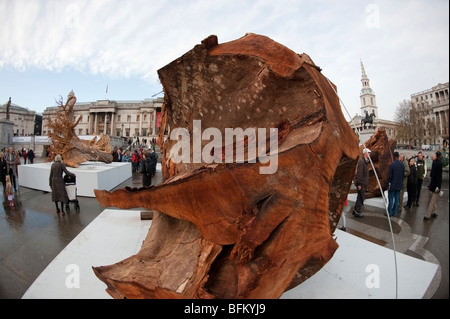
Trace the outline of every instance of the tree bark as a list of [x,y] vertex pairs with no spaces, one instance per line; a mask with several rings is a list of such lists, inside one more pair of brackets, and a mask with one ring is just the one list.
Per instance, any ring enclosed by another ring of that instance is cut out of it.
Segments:
[[76,97],[71,90],[65,105],[61,103],[60,108],[54,117],[47,119],[48,123],[49,131],[48,135],[53,143],[49,146],[50,155],[47,161],[53,161],[56,155],[60,154],[64,163],[70,167],[78,167],[80,163],[88,161],[98,161],[107,163],[111,163],[113,159],[111,152],[109,137],[102,134],[97,141],[96,137],[89,141],[82,140],[75,134],[75,129],[81,118],[78,118],[74,123],[73,118],[73,109],[76,102]]
[[[379,197],[382,191],[379,186],[377,178],[375,175],[375,171],[382,187],[384,187],[389,174],[389,166],[393,161],[393,156],[396,146],[396,141],[388,138],[385,128],[378,128],[372,136],[365,143],[366,148],[372,150],[369,154],[373,165],[369,165],[369,183],[366,189],[366,198]],[[363,146],[362,144],[360,147],[360,154],[362,154]]]
[[[342,114],[335,87],[305,53],[300,55],[264,36],[249,33],[242,38],[219,45],[216,36],[211,36],[182,56],[157,71],[165,92],[161,132],[169,129],[169,137],[165,141],[161,136],[163,181],[157,186],[146,188],[125,188],[114,191],[95,190],[96,198],[102,206],[124,208],[142,207],[154,210],[152,225],[139,253],[113,265],[92,267],[98,278],[106,283],[108,293],[117,298],[279,298],[285,290],[297,285],[314,274],[332,257],[338,246],[333,236],[349,191],[358,156],[358,140]],[[250,133],[253,128],[257,134],[236,138],[228,145],[226,135],[230,128]],[[188,132],[188,144],[181,144],[182,134],[171,136],[172,132]],[[178,162],[180,151],[187,151],[189,162]],[[241,146],[246,157],[241,163],[238,156]],[[251,151],[255,141],[260,152],[255,155]],[[262,173],[275,165],[277,170],[269,174]],[[220,143],[212,145],[213,137],[220,136]],[[194,138],[210,127],[200,140]],[[215,160],[211,163],[204,160],[209,156]],[[190,147],[183,149],[180,144]]]

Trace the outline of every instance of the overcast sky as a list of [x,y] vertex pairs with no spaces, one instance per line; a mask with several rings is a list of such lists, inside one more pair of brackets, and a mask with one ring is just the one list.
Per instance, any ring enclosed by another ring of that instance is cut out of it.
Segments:
[[376,95],[379,117],[394,121],[395,108],[404,100],[409,100],[412,94],[449,81],[449,0],[394,0],[378,1],[344,0],[340,1],[262,0],[256,1],[236,0],[151,0],[0,0],[0,105],[6,103],[11,96],[13,103],[40,113],[47,107],[56,105],[61,96],[64,101],[72,89],[80,102],[91,102],[104,99],[117,100],[141,100],[154,97],[163,90],[156,71],[184,54],[211,34],[217,35],[220,43],[237,39],[250,32],[265,35],[298,53],[307,53],[322,70],[323,74],[337,85],[346,119],[360,112],[361,68],[359,63],[362,59],[372,88]]

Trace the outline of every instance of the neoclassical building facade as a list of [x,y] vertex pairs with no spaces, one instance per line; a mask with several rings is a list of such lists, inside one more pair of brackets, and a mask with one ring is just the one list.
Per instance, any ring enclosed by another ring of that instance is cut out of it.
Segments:
[[421,125],[416,126],[423,129],[423,133],[419,135],[423,136],[423,144],[436,145],[442,145],[444,139],[448,142],[449,134],[449,82],[444,83],[440,83],[430,89],[415,93],[411,95],[411,103],[414,110],[418,112],[417,120],[422,122]]
[[[135,101],[122,101],[100,100],[95,102],[81,103],[77,102],[74,107],[74,115],[73,121],[81,118],[75,130],[77,135],[88,135],[103,134],[115,137],[136,138],[156,138],[159,132],[161,116],[161,109],[163,102],[163,98],[158,98]],[[43,114],[43,124],[42,135],[48,135],[47,119],[51,117],[58,111],[59,107],[47,107]]]
[[7,106],[8,102],[0,106],[0,120],[7,120],[8,114],[9,116],[9,121],[13,122],[13,130],[14,136],[29,136],[40,133],[40,127],[36,128],[38,124],[36,112],[23,107],[17,105],[13,103],[10,103],[9,110],[9,114],[8,113]]

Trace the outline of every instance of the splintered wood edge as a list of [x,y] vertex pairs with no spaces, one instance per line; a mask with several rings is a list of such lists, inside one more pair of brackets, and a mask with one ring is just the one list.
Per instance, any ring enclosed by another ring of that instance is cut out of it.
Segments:
[[140,214],[140,219],[143,220],[152,220],[153,218],[153,210],[149,210],[151,211],[141,211]]

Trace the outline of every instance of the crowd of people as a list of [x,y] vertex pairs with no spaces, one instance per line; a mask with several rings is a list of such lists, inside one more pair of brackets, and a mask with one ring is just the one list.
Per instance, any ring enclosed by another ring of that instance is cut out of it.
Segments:
[[133,152],[130,147],[124,150],[116,147],[112,150],[113,162],[127,162],[131,163],[132,167],[132,173],[138,172],[142,174],[142,182],[143,186],[151,186],[151,180],[154,176],[156,172],[156,168],[158,157],[152,146],[148,150],[144,150],[143,145],[139,145],[139,149],[135,149]]
[[[388,202],[387,213],[394,218],[404,209],[410,209],[419,205],[424,180],[427,176],[428,170],[424,154],[420,152],[408,158],[403,154],[393,152],[394,161],[390,164],[388,177],[383,189],[387,191]],[[1,150],[0,155],[0,179],[2,183],[4,193],[8,199],[10,206],[14,206],[14,194],[18,188],[18,166],[22,164],[34,164],[35,153],[31,148],[18,150],[9,147]],[[142,177],[142,186],[151,186],[151,181],[155,174],[158,157],[152,146],[145,151],[141,143],[134,152],[130,146],[126,150],[115,147],[112,152],[113,162],[131,162],[132,173],[140,173]],[[436,204],[437,196],[441,194],[443,158],[441,151],[437,151],[432,157],[432,163],[429,175],[431,181],[427,187],[429,194],[428,206],[423,220],[429,220],[438,216],[436,212]],[[369,149],[364,149],[356,170],[355,184],[357,191],[357,196],[352,215],[360,218],[364,217],[362,211],[366,189],[369,179]],[[63,204],[68,200],[61,189],[64,184],[62,180],[63,174],[72,174],[65,167],[59,154],[55,159],[55,163],[52,165],[49,182],[52,189],[52,198],[56,205],[57,213],[64,212]],[[404,192],[407,191],[407,202],[403,204]],[[61,210],[58,206],[59,201],[61,205]]]
[[30,147],[29,149],[23,148],[20,150],[14,150],[12,146],[8,148],[3,148],[0,152],[0,181],[2,182],[4,194],[6,195],[9,203],[9,206],[14,207],[14,193],[17,192],[18,186],[18,166],[22,164],[33,164],[35,156],[34,152]]
[[[390,217],[396,217],[404,209],[410,209],[413,207],[418,207],[424,180],[428,173],[426,161],[423,153],[420,150],[418,153],[408,158],[403,154],[396,152],[393,153],[393,161],[390,165],[386,182],[382,187],[387,193],[388,202],[387,211]],[[442,193],[442,179],[443,155],[441,151],[437,151],[432,156],[432,163],[430,173],[430,182],[427,188],[429,192],[428,205],[426,212],[423,218],[424,222],[433,218],[437,218],[436,207],[437,196]],[[363,155],[358,163],[356,177],[354,182],[357,189],[357,196],[353,212],[353,216],[360,218],[364,217],[361,210],[363,206],[365,194],[365,190],[369,181],[369,171],[368,167],[370,150],[366,148],[363,151]],[[407,192],[407,201],[405,205],[403,202],[405,191]]]

